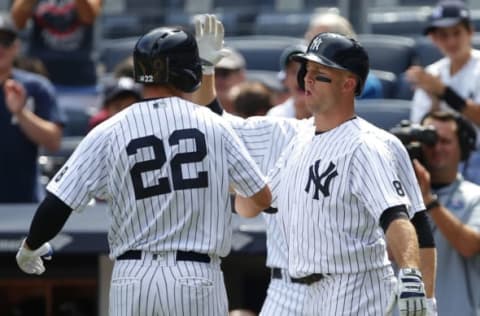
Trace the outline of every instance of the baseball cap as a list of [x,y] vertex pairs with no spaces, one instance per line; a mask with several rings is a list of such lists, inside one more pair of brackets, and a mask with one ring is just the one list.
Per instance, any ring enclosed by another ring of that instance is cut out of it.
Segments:
[[136,83],[132,78],[128,77],[121,77],[117,79],[116,78],[109,81],[105,83],[103,91],[103,102],[104,104],[123,94],[129,94],[133,95],[139,99],[143,98],[142,97],[142,92],[141,86]]
[[223,69],[234,70],[245,68],[246,64],[246,62],[243,56],[236,50],[232,48],[227,48],[229,52],[226,56],[221,59],[215,66],[215,68],[219,68]]
[[298,44],[296,45],[292,45],[285,48],[282,52],[279,60],[280,70],[277,76],[280,81],[285,79],[286,76],[285,71],[288,64],[291,60],[290,57],[296,54],[305,53],[307,49],[307,46],[303,44]]
[[428,18],[427,22],[427,26],[424,30],[422,34],[427,35],[436,28],[441,27],[448,27],[453,26],[461,22],[470,22],[470,13],[464,2],[460,1],[440,1],[437,5],[433,10]]
[[10,33],[16,37],[18,35],[18,31],[11,18],[10,15],[4,14],[0,14],[0,32],[5,32]]
[[295,45],[292,45],[285,48],[282,52],[280,56],[280,69],[284,70],[290,61],[290,57],[295,54],[305,53],[307,49],[307,46],[303,44],[299,44]]

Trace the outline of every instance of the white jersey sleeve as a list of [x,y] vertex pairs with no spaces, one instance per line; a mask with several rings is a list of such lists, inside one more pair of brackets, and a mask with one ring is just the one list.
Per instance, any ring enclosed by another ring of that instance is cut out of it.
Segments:
[[413,213],[425,210],[425,206],[423,200],[421,190],[418,184],[411,160],[405,147],[400,140],[395,137],[389,138],[388,145],[391,150],[392,150],[395,161],[399,178],[411,203]]
[[352,157],[350,172],[352,192],[366,207],[366,208],[377,221],[385,210],[391,207],[401,205],[405,205],[409,213],[409,217],[412,217],[411,206],[405,191],[404,185],[401,181],[396,171],[395,160],[391,151],[386,144],[371,137],[362,142],[356,149]]
[[253,159],[252,159],[244,145],[232,129],[226,125],[224,130],[226,131],[224,135],[226,145],[227,159],[231,183],[236,191],[243,196],[251,196],[260,191],[266,184],[266,179]]
[[76,211],[80,211],[90,202],[92,198],[97,198],[105,200],[109,199],[108,192],[108,177],[106,165],[108,163],[107,154],[110,150],[110,146],[108,132],[106,129],[107,124],[103,124],[94,129],[83,139],[63,166],[52,179],[47,186],[47,190],[55,195],[66,204]]
[[273,167],[283,151],[290,141],[299,131],[308,126],[313,126],[313,120],[300,120],[288,118],[260,116],[251,117],[247,119],[240,118],[227,113],[223,116],[229,123],[245,145],[246,148],[260,168],[265,174]]

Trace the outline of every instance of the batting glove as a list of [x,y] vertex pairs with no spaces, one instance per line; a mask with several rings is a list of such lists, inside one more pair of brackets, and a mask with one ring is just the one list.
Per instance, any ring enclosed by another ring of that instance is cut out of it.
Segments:
[[202,69],[204,74],[213,74],[214,67],[222,58],[228,54],[228,50],[223,47],[224,35],[224,28],[222,22],[217,19],[214,15],[205,14],[198,17],[195,21],[195,29],[197,45],[198,45],[199,55],[203,65]]
[[42,258],[50,261],[53,251],[51,245],[48,243],[44,243],[42,246],[35,250],[30,250],[25,247],[25,239],[24,239],[16,255],[16,260],[18,265],[23,272],[30,274],[35,274],[39,275],[43,273],[45,269]]
[[434,298],[428,298],[427,301],[427,316],[436,316],[438,315],[437,308],[436,299]]
[[411,268],[404,268],[399,270],[397,289],[394,294],[394,298],[387,309],[387,315],[391,315],[393,310],[393,306],[397,303],[400,316],[427,316],[427,301],[421,274],[419,270]]

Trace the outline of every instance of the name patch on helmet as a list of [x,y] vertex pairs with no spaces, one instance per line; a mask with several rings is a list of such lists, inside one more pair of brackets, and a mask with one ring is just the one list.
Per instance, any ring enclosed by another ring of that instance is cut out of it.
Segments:
[[138,79],[140,81],[146,83],[153,83],[154,81],[154,76],[152,75],[140,75]]

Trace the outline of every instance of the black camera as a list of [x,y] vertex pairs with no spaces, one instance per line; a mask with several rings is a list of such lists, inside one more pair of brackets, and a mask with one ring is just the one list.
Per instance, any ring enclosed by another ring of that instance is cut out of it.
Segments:
[[418,124],[414,124],[407,120],[402,120],[398,125],[390,129],[390,134],[391,133],[398,137],[405,146],[411,159],[416,159],[425,166],[422,150],[422,144],[428,145],[432,146],[436,144],[438,140],[438,136],[433,126],[423,126]]

